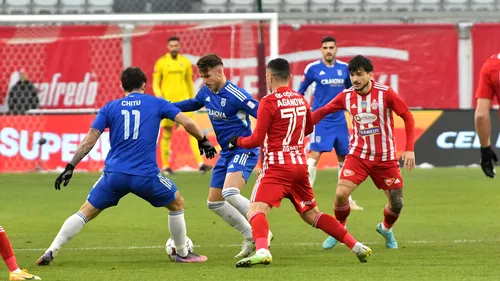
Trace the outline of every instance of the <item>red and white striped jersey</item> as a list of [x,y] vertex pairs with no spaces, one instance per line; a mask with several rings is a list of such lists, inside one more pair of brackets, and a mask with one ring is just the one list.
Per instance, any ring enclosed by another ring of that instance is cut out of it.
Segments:
[[386,161],[397,160],[396,155],[396,144],[394,134],[394,123],[392,112],[400,116],[409,111],[409,109],[407,105],[391,87],[372,82],[372,88],[368,94],[362,95],[352,88],[345,90],[327,105],[313,113],[313,123],[315,124],[321,120],[323,116],[341,110],[347,110],[351,116],[353,131],[350,138],[350,147],[349,154],[371,161]]
[[260,102],[257,115],[257,123],[254,131],[252,135],[248,137],[238,139],[237,145],[244,148],[251,148],[263,145],[263,166],[285,164],[306,164],[306,154],[304,142],[305,137],[313,131],[312,118],[311,110],[307,102],[302,95],[294,91],[288,87],[279,87],[275,91],[263,98]]

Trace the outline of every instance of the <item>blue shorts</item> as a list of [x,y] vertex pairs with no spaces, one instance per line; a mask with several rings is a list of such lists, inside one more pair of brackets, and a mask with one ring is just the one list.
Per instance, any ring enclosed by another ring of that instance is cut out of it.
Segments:
[[175,193],[177,189],[173,182],[158,173],[158,174],[150,177],[144,176],[131,175],[113,172],[104,172],[94,185],[90,191],[87,199],[95,208],[103,210],[109,207],[116,206],[121,198],[130,193],[134,194],[149,202],[153,207],[162,207],[170,203],[176,198]]
[[217,188],[223,188],[225,180],[226,174],[228,173],[241,171],[243,178],[247,181],[251,174],[259,159],[259,150],[257,149],[250,150],[244,149],[236,149],[238,150],[221,153],[217,162],[213,169],[210,187]]
[[347,125],[345,122],[335,122],[335,123],[323,121],[314,126],[314,130],[310,137],[310,150],[318,152],[331,152],[334,147],[336,154],[340,156],[344,156],[348,154],[349,150],[349,133]]

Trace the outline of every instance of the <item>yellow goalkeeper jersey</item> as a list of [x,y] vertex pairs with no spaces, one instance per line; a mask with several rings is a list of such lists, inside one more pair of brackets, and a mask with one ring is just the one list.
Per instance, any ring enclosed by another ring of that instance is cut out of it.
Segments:
[[153,77],[153,88],[154,94],[158,97],[162,97],[172,102],[177,102],[194,97],[194,87],[192,77],[192,67],[190,61],[179,53],[174,60],[168,52],[167,54],[159,58],[155,63]]

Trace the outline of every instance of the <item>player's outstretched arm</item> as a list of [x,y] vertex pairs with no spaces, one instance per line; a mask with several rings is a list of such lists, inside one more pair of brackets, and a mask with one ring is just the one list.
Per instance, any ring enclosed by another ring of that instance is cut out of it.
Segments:
[[272,121],[273,104],[268,99],[264,99],[259,106],[257,115],[258,115],[256,126],[251,136],[245,137],[240,137],[236,139],[232,139],[234,145],[245,148],[252,148],[259,147],[263,142],[264,144],[265,137]]
[[190,112],[195,111],[201,109],[204,105],[204,104],[197,102],[196,97],[194,98],[185,100],[178,102],[173,103],[171,104],[178,108],[183,112]]
[[99,129],[91,128],[86,136],[83,140],[78,146],[75,154],[70,162],[66,165],[65,169],[57,178],[55,182],[55,189],[60,191],[60,185],[64,180],[64,186],[68,186],[67,185],[72,177],[73,171],[77,165],[92,149],[102,133]]
[[214,158],[217,152],[215,148],[208,140],[193,120],[183,113],[178,113],[175,118],[174,121],[183,126],[187,132],[198,140],[198,144],[201,155],[205,154],[208,159]]
[[329,114],[337,112],[343,110],[345,110],[345,95],[346,94],[342,93],[338,95],[331,101],[326,105],[318,109],[312,113],[312,117],[313,125],[315,125],[318,123],[325,117]]

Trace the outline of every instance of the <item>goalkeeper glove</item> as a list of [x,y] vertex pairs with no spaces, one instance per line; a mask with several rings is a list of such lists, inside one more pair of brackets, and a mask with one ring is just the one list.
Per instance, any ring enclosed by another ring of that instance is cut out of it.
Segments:
[[236,148],[237,146],[237,141],[239,137],[237,136],[232,136],[229,141],[228,148],[230,150],[232,150]]
[[216,149],[215,148],[209,141],[205,135],[201,140],[198,141],[198,147],[200,151],[200,155],[201,155],[205,154],[206,158],[210,159],[214,158],[217,153]]
[[498,161],[498,159],[496,153],[491,149],[491,145],[487,147],[481,147],[480,152],[481,150],[481,167],[486,176],[491,177],[489,178],[494,178],[496,171],[494,166]]
[[74,168],[76,168],[71,164],[67,164],[64,171],[58,176],[55,182],[55,188],[56,190],[60,190],[60,186],[63,181],[64,181],[64,186],[68,186],[67,185],[72,177]]

